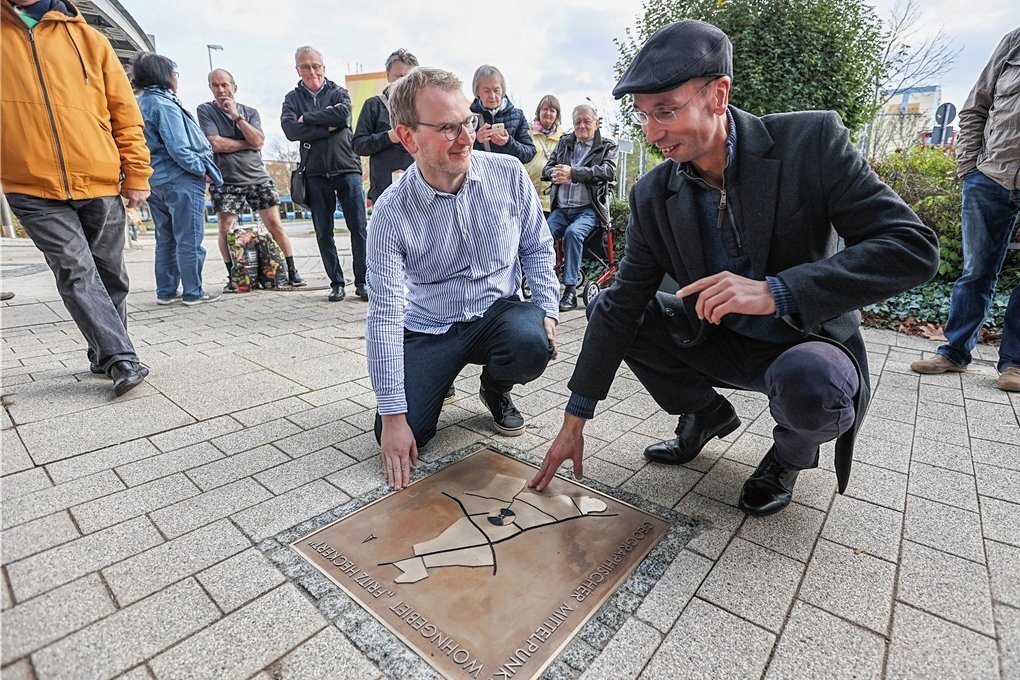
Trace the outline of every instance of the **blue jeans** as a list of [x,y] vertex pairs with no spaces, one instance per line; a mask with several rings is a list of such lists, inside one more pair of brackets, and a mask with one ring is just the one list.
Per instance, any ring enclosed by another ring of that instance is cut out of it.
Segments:
[[573,208],[557,208],[551,212],[547,220],[552,237],[556,240],[562,239],[564,256],[563,272],[564,284],[576,286],[580,279],[580,270],[584,241],[597,225],[599,216],[591,206]]
[[156,231],[155,266],[156,294],[158,299],[170,299],[177,295],[178,285],[183,287],[183,300],[195,300],[203,296],[202,273],[206,252],[202,244],[204,233],[205,178],[186,173],[165,184],[152,186],[148,201]]
[[[959,366],[965,366],[971,362],[971,354],[990,307],[998,276],[1003,264],[1020,209],[1020,191],[1006,189],[977,170],[965,175],[963,191],[962,231],[964,266],[963,274],[953,287],[949,317],[945,329],[947,343],[938,349],[938,353]],[[1010,367],[1020,367],[1020,287],[1014,287],[1006,308],[998,366],[1000,372]]]
[[306,189],[321,259],[332,286],[345,286],[345,281],[334,238],[334,213],[338,199],[351,237],[355,284],[359,286],[365,284],[367,223],[365,201],[361,175],[352,171],[338,174],[306,176]]
[[[480,378],[482,388],[489,392],[508,393],[515,384],[524,384],[537,378],[543,373],[551,357],[551,349],[544,325],[545,312],[537,305],[512,299],[502,299],[495,301],[480,319],[455,323],[444,333],[437,335],[404,331],[404,386],[407,408],[406,419],[415,437],[417,446],[422,447],[435,436],[445,395],[462,369],[469,363],[484,365]],[[377,413],[375,424],[376,439],[381,440],[382,427],[381,418]]]

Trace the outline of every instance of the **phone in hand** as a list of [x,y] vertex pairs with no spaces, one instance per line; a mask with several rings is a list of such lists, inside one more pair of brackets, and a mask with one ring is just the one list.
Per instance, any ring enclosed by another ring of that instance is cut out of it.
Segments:
[[501,135],[505,133],[505,123],[492,123],[491,127],[493,134],[499,134]]

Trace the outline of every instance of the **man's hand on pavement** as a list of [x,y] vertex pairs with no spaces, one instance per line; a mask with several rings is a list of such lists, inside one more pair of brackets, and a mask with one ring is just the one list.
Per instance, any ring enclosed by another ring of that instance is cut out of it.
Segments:
[[681,298],[696,293],[700,293],[695,309],[698,317],[713,324],[719,324],[724,316],[731,313],[737,313],[751,315],[768,315],[776,313],[775,303],[768,282],[749,279],[726,271],[697,280],[679,290],[676,295]]
[[564,423],[546,455],[540,469],[533,479],[529,482],[528,486],[540,492],[544,490],[552,480],[563,462],[569,459],[573,459],[573,471],[575,479],[581,480],[583,476],[583,428],[586,420],[569,414],[564,414]]
[[410,482],[410,468],[417,464],[418,452],[414,436],[407,422],[404,414],[382,416],[381,450],[387,483],[395,490],[400,490],[408,486]]
[[148,198],[150,194],[150,190],[139,190],[122,187],[120,194],[123,198],[127,200],[127,208],[133,208],[138,206]]

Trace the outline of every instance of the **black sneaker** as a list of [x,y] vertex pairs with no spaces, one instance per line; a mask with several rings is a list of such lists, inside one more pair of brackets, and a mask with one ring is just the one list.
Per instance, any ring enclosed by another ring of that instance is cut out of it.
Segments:
[[228,279],[227,283],[223,289],[223,293],[228,294],[234,294],[238,293],[236,283],[232,279]]
[[492,415],[495,428],[505,436],[518,436],[524,433],[525,425],[524,419],[513,403],[509,392],[503,393],[490,392],[481,387],[479,394],[481,401],[489,410]]
[[307,284],[300,275],[295,268],[290,270],[289,275],[289,284],[293,287],[302,287],[307,285]]
[[335,302],[342,301],[345,297],[344,286],[335,285],[331,287],[331,292],[328,297],[328,301]]
[[363,302],[368,302],[369,296],[365,285],[356,285],[356,294]]

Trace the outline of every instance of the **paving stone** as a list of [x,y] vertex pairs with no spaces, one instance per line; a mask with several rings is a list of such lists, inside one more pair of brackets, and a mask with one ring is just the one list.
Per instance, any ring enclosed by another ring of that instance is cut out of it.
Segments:
[[598,680],[604,678],[637,678],[643,668],[661,642],[662,636],[656,629],[635,618],[629,618],[605,648],[580,676],[581,680]]
[[905,439],[899,441],[881,438],[871,433],[866,423],[862,432],[857,438],[854,450],[854,463],[864,463],[906,474],[909,468],[911,449],[910,444],[911,438],[908,434]]
[[246,452],[237,454],[191,470],[187,474],[199,488],[205,491],[236,481],[280,464],[287,462],[291,459],[272,445],[264,445]]
[[6,530],[2,535],[2,564],[7,564],[77,538],[80,534],[67,512],[58,512]]
[[688,494],[675,506],[675,510],[695,519],[702,525],[697,534],[687,543],[686,548],[714,560],[718,559],[745,517],[744,513],[731,506],[692,492]]
[[24,471],[4,476],[2,480],[3,496],[5,500],[21,496],[54,486],[43,468],[33,468]]
[[901,512],[904,510],[908,479],[907,475],[865,464],[855,464],[852,468],[850,480],[846,490],[846,495]]
[[171,645],[197,632],[218,618],[219,611],[193,579],[188,579],[112,615],[34,654],[32,659],[39,676],[49,678],[81,678],[87,680],[113,677],[157,654]]
[[[265,370],[257,370],[234,374],[213,381],[200,384],[175,384],[171,388],[160,387],[161,391],[174,402],[197,419],[207,419],[258,405],[269,403],[305,392],[306,388],[273,372]],[[258,386],[256,389],[238,391],[238,375],[243,375],[245,384]]]
[[1020,470],[1020,446],[974,439],[972,443],[972,456],[975,463],[982,463],[1012,470]]
[[380,676],[379,670],[334,626],[328,626],[282,659],[270,666],[272,674],[278,673],[281,678],[322,678],[335,677],[341,668],[344,677],[372,679]]
[[817,678],[848,678],[877,680],[881,678],[886,646],[885,640],[880,636],[846,622],[820,609],[799,601],[795,605],[769,665],[765,680],[807,680]]
[[1013,445],[1020,445],[1020,427],[1017,422],[1017,416],[1008,401],[1004,404],[969,404],[967,411],[967,422],[969,429],[969,436],[978,439],[1005,443]]
[[981,522],[985,538],[1020,547],[1020,504],[1009,503],[998,499],[980,496]]
[[159,680],[178,678],[189,680],[223,680],[247,678],[325,627],[327,623],[315,607],[292,584],[283,584],[278,588],[213,624],[152,660],[149,665]]
[[979,511],[974,476],[940,468],[918,463],[913,463],[911,467],[908,492],[913,495],[918,496],[975,512]]
[[827,516],[821,534],[826,539],[863,552],[891,561],[898,561],[903,519],[903,514],[896,511],[843,495],[837,495]]
[[300,399],[316,407],[339,401],[345,399],[371,391],[370,388],[365,387],[355,382],[348,382],[322,389],[310,391],[301,395]]
[[[266,404],[232,412],[229,416],[245,426],[254,426],[272,420],[309,410],[311,405],[301,398],[315,393],[307,393],[299,397],[290,397]],[[358,390],[365,390],[359,386]]]
[[638,495],[664,507],[672,507],[696,485],[703,475],[699,473],[680,466],[659,465],[649,464],[634,474],[629,481],[624,484],[622,488]]
[[668,632],[696,592],[713,566],[713,561],[684,549],[674,560],[645,597],[637,611],[637,616],[646,621],[663,633]]
[[272,536],[299,523],[345,503],[350,497],[322,480],[318,480],[232,515],[233,519],[244,532],[255,541]]
[[317,451],[360,434],[362,431],[343,421],[336,421],[285,438],[277,442],[276,446],[293,457]]
[[23,600],[46,591],[143,551],[162,542],[162,538],[147,518],[140,517],[82,537],[9,565],[7,569],[12,588],[17,598]]
[[919,416],[914,426],[914,436],[959,446],[966,446],[969,442],[969,435],[967,425],[963,423],[927,418]]
[[241,429],[242,425],[232,416],[222,416],[207,420],[203,420],[191,425],[163,432],[149,437],[150,441],[162,451],[166,452],[194,445]]
[[[32,422],[57,418],[82,412],[109,405],[113,397],[109,380],[89,381],[73,384],[68,382],[68,378],[64,376],[56,379],[36,381],[5,389],[5,404],[14,422],[20,426]],[[158,394],[151,385],[144,382],[116,400],[118,404]],[[75,357],[81,357],[76,351]]]
[[962,390],[958,387],[953,387],[931,384],[921,384],[917,390],[918,400],[927,402],[933,401],[964,406],[964,398]]
[[313,408],[306,407],[305,410],[288,415],[287,420],[297,425],[304,430],[312,429],[344,418],[365,409],[361,405],[349,400],[345,399]]
[[[804,569],[803,564],[736,537],[727,548],[698,591],[698,596],[773,631],[780,631]],[[748,588],[748,583],[769,584],[768,588]]]
[[694,489],[696,493],[735,507],[743,483],[754,470],[753,467],[726,460],[721,458],[704,476]]
[[34,464],[23,444],[20,437],[15,429],[0,430],[0,474],[7,475],[32,468]]
[[208,442],[203,442],[178,449],[142,460],[115,468],[118,475],[130,488],[158,479],[170,476],[223,458],[223,454]]
[[[630,478],[634,473],[630,470],[593,456],[584,458],[584,475],[586,479],[593,479],[612,487],[619,487]],[[543,452],[548,449],[548,445],[544,443],[539,450]]]
[[986,541],[986,547],[988,558],[988,567],[991,583],[991,593],[994,600],[1020,609],[1020,548],[990,541]]
[[3,669],[3,676],[4,680],[35,680],[36,677],[31,668],[29,661],[25,658],[16,663],[9,665]]
[[913,447],[911,458],[913,462],[926,464],[969,474],[973,474],[973,462],[969,446],[959,446],[916,437],[913,442]]
[[904,527],[904,538],[920,544],[959,556],[972,561],[984,563],[984,549],[981,538],[981,518],[978,514],[913,496],[908,496],[907,508]]
[[249,548],[251,544],[237,528],[225,519],[162,544],[104,569],[103,572],[109,587],[121,606],[135,602],[167,586]]
[[201,492],[184,474],[176,474],[116,493],[73,507],[70,512],[84,533],[91,533],[99,530],[194,496]]
[[756,626],[702,600],[695,598],[687,607],[674,627],[657,650],[641,676],[642,680],[702,680],[706,678],[717,678],[758,680],[763,673],[776,637]]
[[935,400],[920,400],[917,409],[917,415],[924,418],[945,421],[960,424],[965,424],[967,419],[966,415],[966,411],[962,403],[958,404],[949,404]]
[[385,478],[380,459],[378,455],[369,459],[348,467],[339,472],[327,477],[327,481],[341,489],[352,497],[359,497],[385,484]]
[[999,678],[995,640],[900,603],[896,607],[886,671],[886,677],[891,679],[910,678],[931,678],[969,680],[991,680]]
[[250,450],[262,445],[270,443],[301,431],[301,428],[286,419],[281,418],[276,420],[248,427],[238,431],[211,440],[212,444],[228,455]]
[[897,597],[901,601],[957,623],[990,635],[994,634],[988,570],[982,565],[908,541],[904,541],[901,559]]
[[270,493],[250,478],[245,478],[234,483],[208,491],[176,504],[150,513],[151,519],[167,537],[172,538],[183,534],[254,505],[272,497]]
[[[635,432],[628,432],[614,441],[601,446],[599,440],[593,440],[586,443],[587,453],[616,465],[635,471],[644,468],[648,463],[643,454],[644,448],[661,440]],[[557,421],[562,422],[562,416],[557,415]],[[547,440],[543,438],[543,442],[548,449]],[[556,436],[554,432],[549,436]]]
[[329,447],[320,451],[306,455],[253,476],[276,496],[354,464],[355,460],[332,447]]
[[1020,610],[1011,608],[1001,605],[995,605],[994,609],[999,642],[999,659],[1001,668],[1002,678],[1015,678],[1020,677]]
[[2,510],[3,528],[5,529],[70,507],[124,489],[124,485],[111,470],[61,484],[14,499],[3,501]]
[[983,464],[975,464],[975,471],[977,479],[978,491],[981,495],[1000,499],[1015,503],[1020,503],[1020,475],[1006,473],[1000,468]]
[[886,390],[876,391],[869,406],[869,412],[886,419],[902,423],[913,424],[917,414],[916,394],[909,390],[899,390],[909,395],[909,399],[901,398],[898,394],[890,398],[898,388],[887,388]]
[[[86,412],[66,414],[58,417],[26,424],[18,428],[25,446],[37,464],[49,463],[91,451],[160,432],[166,429],[190,424],[195,420],[166,396],[158,395],[123,401],[116,401],[107,406],[91,409]],[[137,417],[144,412],[145,417]]]
[[285,578],[257,549],[251,548],[208,568],[197,575],[198,580],[223,611],[228,613],[283,582]]
[[[3,615],[2,638],[2,662],[6,664],[54,641],[113,612],[116,608],[97,574],[92,574],[46,594],[5,611]],[[6,678],[7,669],[3,669]]]
[[738,536],[783,555],[803,562],[807,562],[825,517],[824,513],[796,503],[792,503],[781,512],[765,517],[757,518],[749,517],[742,526]]
[[801,600],[841,617],[871,629],[882,635],[886,634],[892,603],[895,572],[895,565],[863,553],[820,539],[817,544],[799,594]]
[[46,470],[55,483],[59,484],[91,475],[158,455],[161,452],[146,439],[138,439],[59,461],[46,465]]

